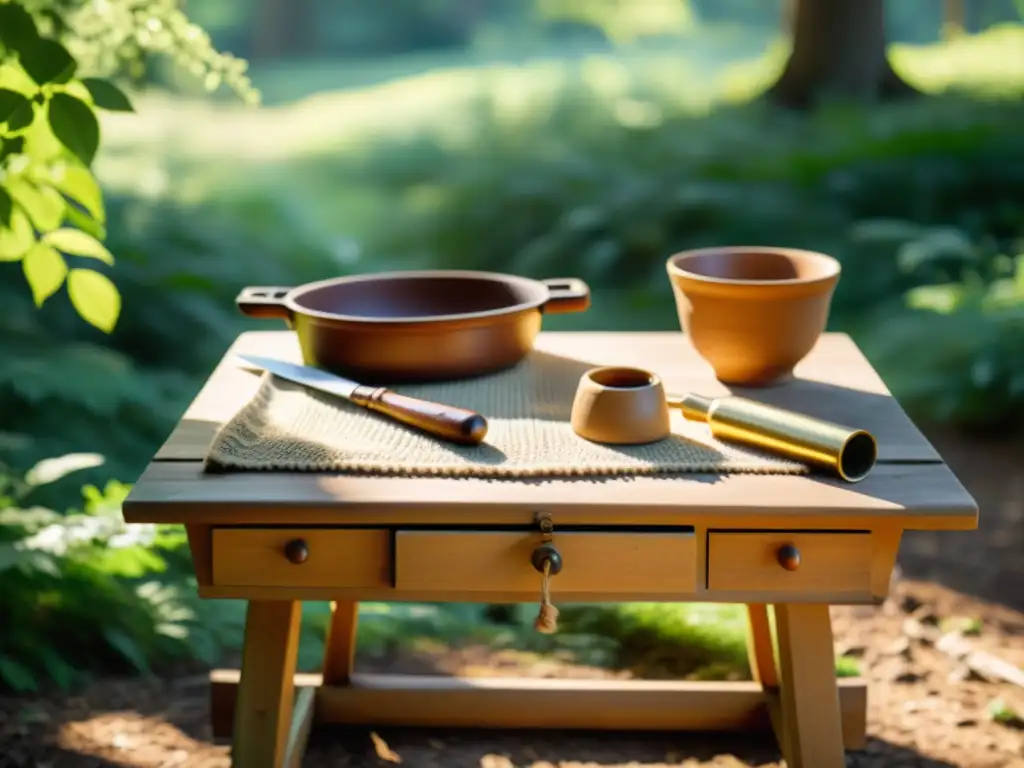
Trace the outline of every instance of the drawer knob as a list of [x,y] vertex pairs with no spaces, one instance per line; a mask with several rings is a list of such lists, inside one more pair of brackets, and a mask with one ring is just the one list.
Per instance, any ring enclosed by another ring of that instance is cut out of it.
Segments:
[[785,570],[792,571],[796,571],[799,567],[801,563],[801,555],[798,549],[789,543],[779,548],[777,555],[778,562]]
[[531,557],[531,562],[534,568],[539,572],[543,574],[547,565],[550,575],[557,575],[562,569],[563,565],[562,556],[554,545],[549,543],[544,543],[535,548]]
[[302,539],[295,539],[290,541],[286,544],[284,552],[287,559],[292,563],[298,565],[307,561],[310,553],[308,545],[306,541]]
[[541,593],[541,602],[539,612],[534,624],[537,631],[546,634],[551,634],[557,631],[559,610],[551,603],[550,588],[550,578],[561,571],[563,566],[562,556],[553,544],[549,542],[545,542],[536,547],[531,556],[531,562],[534,568],[542,574]]

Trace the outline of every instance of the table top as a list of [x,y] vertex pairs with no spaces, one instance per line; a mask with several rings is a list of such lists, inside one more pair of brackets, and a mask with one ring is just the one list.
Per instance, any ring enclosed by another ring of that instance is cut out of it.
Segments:
[[255,473],[203,474],[202,460],[215,433],[255,392],[260,376],[239,366],[235,354],[258,354],[301,362],[297,339],[292,331],[248,332],[238,338],[136,484],[123,507],[126,521],[213,524],[523,524],[537,510],[551,511],[562,524],[692,525],[695,518],[732,527],[747,525],[815,525],[828,529],[893,524],[909,529],[974,529],[977,525],[977,505],[931,445],[909,419],[852,340],[844,334],[824,334],[810,355],[797,367],[793,382],[762,389],[729,388],[718,381],[681,332],[547,332],[539,335],[536,348],[593,365],[621,365],[645,368],[659,373],[670,393],[694,392],[710,396],[735,394],[873,432],[879,447],[878,464],[866,479],[855,485],[817,475],[699,474],[550,479],[402,478],[334,473]]

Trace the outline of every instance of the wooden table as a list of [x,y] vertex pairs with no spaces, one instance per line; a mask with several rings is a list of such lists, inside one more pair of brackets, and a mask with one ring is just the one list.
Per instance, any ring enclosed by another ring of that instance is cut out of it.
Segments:
[[[885,598],[902,531],[916,529],[966,530],[977,527],[977,505],[890,395],[883,383],[847,335],[826,334],[785,386],[742,393],[763,401],[870,430],[879,442],[879,463],[868,478],[856,485],[814,476],[742,475],[522,481],[270,473],[203,476],[200,462],[215,431],[254,391],[259,378],[233,361],[234,352],[300,358],[293,333],[248,333],[239,338],[135,486],[123,508],[127,522],[185,523],[201,596],[249,600],[241,672],[213,672],[213,715],[217,734],[233,733],[235,766],[298,765],[312,722],[504,727],[712,730],[774,726],[790,768],[840,768],[845,748],[858,748],[865,738],[866,686],[862,679],[836,679],[829,604],[878,604]],[[541,580],[529,558],[541,541],[537,514],[549,515],[566,567],[552,581],[553,602],[608,601],[732,602],[748,604],[753,682],[522,681],[357,675],[352,668],[358,601],[538,602]],[[728,393],[680,333],[545,333],[538,348],[595,364],[631,365],[658,371],[670,392]],[[322,675],[295,675],[301,600],[333,600],[333,612]],[[802,564],[793,572],[780,566],[777,552],[784,544],[798,547]],[[767,606],[774,605],[774,642]]]

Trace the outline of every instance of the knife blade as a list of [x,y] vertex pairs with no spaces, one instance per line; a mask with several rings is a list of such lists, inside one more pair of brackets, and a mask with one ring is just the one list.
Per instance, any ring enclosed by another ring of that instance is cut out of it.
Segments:
[[246,364],[309,388],[333,395],[434,436],[457,444],[474,445],[481,443],[486,435],[488,426],[485,418],[474,411],[397,393],[385,387],[366,386],[316,367],[296,364],[281,360],[250,355],[237,355]]

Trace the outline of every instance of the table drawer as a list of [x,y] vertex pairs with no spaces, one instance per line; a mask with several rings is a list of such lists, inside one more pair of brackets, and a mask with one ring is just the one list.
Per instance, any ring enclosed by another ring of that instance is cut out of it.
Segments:
[[744,532],[711,531],[709,535],[708,558],[708,589],[713,592],[741,592],[749,594],[809,594],[825,596],[870,598],[871,592],[872,541],[870,533],[811,533],[776,531]]
[[[390,536],[388,530],[275,528],[262,529],[216,528],[212,532],[212,582],[217,586],[377,588],[390,586]],[[289,559],[289,551],[295,561]]]
[[[552,590],[560,596],[568,592],[615,594],[685,595],[694,593],[697,585],[695,536],[692,532],[667,533],[611,532],[555,532],[552,542],[562,556],[563,569],[552,581]],[[396,587],[400,590],[436,590],[456,592],[495,592],[533,594],[539,591],[542,577],[531,564],[531,554],[543,542],[538,532],[450,531],[400,531],[396,534],[395,557]]]

